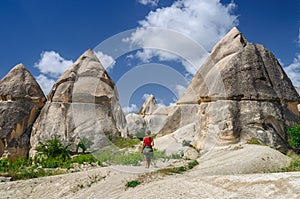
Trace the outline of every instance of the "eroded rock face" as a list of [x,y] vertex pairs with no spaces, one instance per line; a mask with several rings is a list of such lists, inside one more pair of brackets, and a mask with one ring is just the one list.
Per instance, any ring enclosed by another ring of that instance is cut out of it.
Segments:
[[152,114],[157,108],[157,105],[155,97],[152,95],[150,95],[145,101],[141,108],[140,109],[138,113],[139,115],[143,115],[143,116]]
[[17,64],[0,82],[0,157],[7,157],[12,161],[22,157],[25,158],[28,154],[30,143],[29,144],[31,128],[42,107],[44,106],[46,99],[40,87],[34,78],[23,64]]
[[275,148],[285,150],[288,146],[287,142],[286,127],[293,124],[299,120],[299,113],[296,106],[300,102],[300,98],[292,84],[280,65],[278,61],[270,51],[261,45],[249,43],[237,28],[233,28],[213,49],[210,56],[195,75],[187,89],[177,103],[181,105],[188,104],[199,104],[200,111],[198,117],[198,131],[193,144],[198,149],[210,148],[218,144],[227,144],[255,138]]
[[[295,88],[299,95],[300,95],[300,87],[297,87]],[[300,113],[300,102],[298,105],[298,110]]]
[[48,96],[49,103],[43,108],[40,115],[34,124],[31,136],[31,155],[35,154],[35,149],[40,141],[44,142],[50,139],[59,139],[65,144],[71,144],[70,149],[76,151],[76,145],[81,141],[88,140],[89,146],[89,151],[96,150],[110,142],[110,140],[120,136],[126,137],[126,122],[124,114],[119,104],[118,97],[118,93],[114,83],[105,70],[92,50],[88,50],[58,79]]
[[127,115],[126,116],[127,130],[127,134],[133,137],[137,135],[139,133],[144,134],[146,130],[146,123],[145,119],[141,116],[137,114],[133,113],[131,113]]

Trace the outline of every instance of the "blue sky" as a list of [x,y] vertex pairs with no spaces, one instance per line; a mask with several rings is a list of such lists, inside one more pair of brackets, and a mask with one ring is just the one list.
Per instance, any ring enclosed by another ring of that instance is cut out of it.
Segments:
[[[90,48],[95,49],[105,41],[109,41],[112,49],[117,47],[112,37],[117,34],[126,35],[130,44],[138,42],[140,49],[129,49],[116,57],[110,54],[109,47],[101,48],[97,55],[108,65],[111,64],[108,70],[110,75],[117,85],[120,93],[121,104],[128,111],[137,110],[149,94],[154,94],[160,104],[168,105],[174,103],[190,80],[198,66],[194,67],[189,66],[179,55],[186,50],[182,47],[171,46],[179,40],[184,41],[195,42],[208,53],[216,42],[221,38],[235,25],[250,42],[262,44],[272,51],[282,64],[295,86],[300,86],[300,45],[299,41],[300,13],[300,2],[296,0],[281,1],[273,0],[232,1],[228,0],[180,0],[176,1],[168,0],[65,0],[5,0],[0,2],[0,23],[1,27],[0,38],[0,80],[17,64],[22,62],[38,80],[46,93],[62,72],[69,66],[85,51]],[[175,36],[172,31],[168,38],[159,38],[155,31],[149,34],[150,27],[157,27],[177,32]],[[127,77],[131,80],[134,75],[139,76],[138,80],[134,81],[124,87]],[[135,87],[138,82],[138,89],[126,93],[123,88]],[[143,73],[152,63],[154,66],[152,72]],[[157,38],[161,40],[149,50],[145,48],[156,42]],[[154,82],[145,81],[144,75],[155,80]],[[170,51],[180,53],[175,56]],[[163,51],[154,48],[168,49]],[[174,80],[174,85],[169,84]],[[182,39],[175,39],[171,36]]]

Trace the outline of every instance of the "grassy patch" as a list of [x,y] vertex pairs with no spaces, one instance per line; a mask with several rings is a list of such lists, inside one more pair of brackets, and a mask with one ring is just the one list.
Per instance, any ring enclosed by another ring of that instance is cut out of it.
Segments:
[[[112,164],[127,165],[131,165],[136,166],[140,164],[140,162],[144,161],[144,157],[142,153],[141,155],[139,151],[132,152],[125,150],[121,150],[114,148],[108,148],[104,149],[101,149],[94,153],[95,158],[101,162],[106,162]],[[155,160],[161,159],[164,161],[171,159],[176,159],[181,158],[181,154],[169,155],[171,156],[166,155],[165,151],[159,151],[155,149],[154,150],[154,156],[152,160],[153,161],[157,161]]]
[[247,140],[247,144],[252,144],[265,146],[265,144],[256,138],[251,138],[248,142]]
[[64,146],[57,140],[51,140],[44,143],[40,143],[38,150],[38,155],[34,159],[30,158],[26,159],[21,158],[16,160],[17,161],[11,162],[5,158],[0,160],[0,176],[11,177],[11,180],[16,180],[27,179],[60,174],[68,173],[68,169],[72,168],[72,164],[75,163],[83,164],[84,163],[94,163],[98,161],[95,157],[90,154],[83,154],[76,156],[72,158],[71,153],[68,149],[68,146]]
[[119,139],[113,142],[113,144],[120,148],[130,148],[134,147],[139,144],[140,144],[141,141],[140,140],[136,138],[137,139],[128,139],[123,138]]
[[300,151],[300,121],[298,124],[294,126],[289,128],[288,131],[289,138],[288,141],[290,145],[291,147],[292,145],[293,149],[299,153]]
[[300,156],[294,153],[288,153],[287,155],[292,158],[291,162],[289,166],[289,167],[283,169],[280,171],[287,172],[291,172],[300,171]]
[[132,187],[131,188],[138,186],[140,183],[141,185],[141,182],[137,180],[131,180],[133,181],[128,181],[125,186],[126,186],[126,188]]
[[95,163],[99,161],[91,154],[80,154],[82,155],[75,156],[70,160],[68,161],[71,163],[77,163],[81,164],[86,163]]
[[128,187],[132,186],[134,187],[142,183],[147,183],[162,177],[163,176],[175,174],[180,174],[189,170],[193,168],[200,163],[197,162],[199,161],[193,160],[195,161],[190,161],[186,164],[182,166],[172,167],[160,169],[152,172],[142,174],[135,180],[134,180],[127,182],[125,186]]
[[187,163],[187,164],[183,166],[173,167],[161,169],[156,172],[158,172],[163,174],[170,175],[176,173],[176,174],[184,172],[189,170],[193,168],[197,165],[199,164],[197,160],[193,160],[195,161],[191,161]]

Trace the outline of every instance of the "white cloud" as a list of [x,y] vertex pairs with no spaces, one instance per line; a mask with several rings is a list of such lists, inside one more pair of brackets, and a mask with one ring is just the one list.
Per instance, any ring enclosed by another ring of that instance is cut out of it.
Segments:
[[293,63],[286,67],[284,67],[284,69],[287,74],[291,80],[294,86],[299,87],[300,85],[300,52],[298,55],[297,53],[296,59],[295,57]]
[[[152,57],[157,56],[162,60],[178,61],[178,57],[174,54],[190,59],[188,61],[192,62],[194,69],[190,67],[186,67],[186,70],[190,73],[194,74],[203,61],[203,57],[206,57],[208,53],[201,53],[193,54],[193,48],[184,41],[184,39],[178,37],[179,34],[183,35],[187,38],[198,43],[204,50],[208,51],[234,26],[238,25],[237,16],[233,15],[232,12],[235,8],[235,4],[231,3],[227,5],[222,5],[219,0],[178,0],[171,5],[170,7],[160,8],[150,12],[145,19],[139,22],[141,26],[137,31],[133,33],[129,41],[140,46],[145,50],[137,52],[136,56],[145,62],[149,61]],[[167,33],[163,34],[160,30],[154,29],[152,27],[167,29],[178,33],[177,35]],[[154,45],[155,49],[151,49]]]
[[139,3],[144,5],[157,6],[159,1],[160,0],[138,0]]
[[41,74],[36,77],[36,79],[44,93],[47,95],[50,91],[56,80],[63,72],[73,64],[73,60],[67,60],[60,56],[58,52],[52,51],[45,51],[41,53],[40,58],[40,59],[36,64],[35,62],[34,67],[38,68]]
[[186,87],[182,85],[176,85],[175,90],[178,97],[180,97],[186,89]]
[[48,95],[50,91],[51,90],[53,85],[55,84],[55,80],[47,77],[48,76],[46,76],[42,74],[38,75],[40,76],[35,77],[40,86],[43,91],[45,95]]
[[133,112],[137,112],[138,110],[137,105],[135,104],[131,104],[131,105],[126,107],[122,107],[123,110],[125,114],[132,113]]
[[39,69],[41,73],[48,75],[51,77],[56,78],[60,76],[63,72],[73,64],[73,61],[71,60],[67,60],[60,56],[59,53],[52,51],[46,51],[41,53],[41,57],[38,63],[34,63],[36,64],[34,66]]
[[96,55],[103,66],[106,70],[112,69],[114,65],[117,62],[113,59],[114,58],[108,55],[103,53],[104,52],[98,51],[94,53],[96,54]]

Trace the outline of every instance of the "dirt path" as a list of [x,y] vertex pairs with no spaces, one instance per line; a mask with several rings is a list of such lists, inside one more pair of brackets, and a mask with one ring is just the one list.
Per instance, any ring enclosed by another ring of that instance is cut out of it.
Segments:
[[[212,152],[199,158],[200,165],[189,171],[181,174],[161,176],[152,174],[147,176],[146,174],[156,170],[167,166],[170,162],[161,163],[148,169],[141,166],[136,167],[130,166],[118,166],[100,167],[89,170],[76,173],[20,181],[0,183],[0,198],[11,199],[56,199],[60,198],[71,199],[84,199],[88,198],[92,199],[131,198],[143,198],[146,196],[150,198],[223,198],[300,198],[300,172],[288,173],[243,174],[254,171],[274,169],[274,165],[285,164],[289,159],[276,152],[260,146],[249,147],[245,146],[240,148],[229,148]],[[129,181],[142,178],[140,176],[146,176],[145,182],[134,188],[126,188],[125,184]]]

